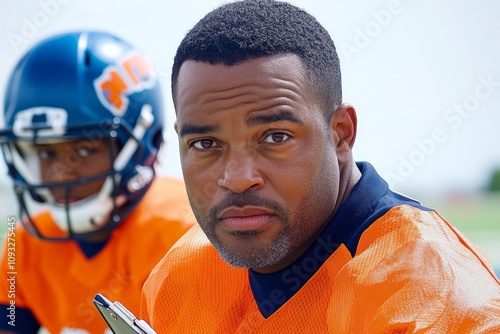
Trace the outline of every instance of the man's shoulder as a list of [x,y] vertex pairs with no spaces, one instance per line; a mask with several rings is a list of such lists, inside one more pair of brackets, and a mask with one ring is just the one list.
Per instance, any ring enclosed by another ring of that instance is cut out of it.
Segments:
[[[393,261],[402,257],[409,256],[408,252],[412,249],[415,253],[425,248],[427,252],[438,253],[438,246],[448,242],[454,244],[459,241],[454,235],[452,230],[447,224],[445,220],[434,211],[426,211],[416,207],[404,204],[405,205],[394,206],[376,220],[365,230],[360,238],[353,263],[363,262],[363,259],[369,258],[370,266],[377,267],[379,263],[383,263],[390,260]],[[418,261],[409,263],[410,266],[416,268],[423,262]],[[366,270],[366,264],[363,264],[359,269]],[[361,269],[364,265],[365,269]]]
[[[347,289],[354,301],[333,301],[331,305],[352,304],[369,305],[373,313],[368,310],[365,314],[371,323],[388,324],[399,318],[404,313],[405,319],[413,319],[414,326],[426,326],[430,323],[436,328],[460,328],[464,331],[462,326],[492,324],[492,314],[498,311],[500,296],[499,283],[491,269],[466,239],[458,233],[454,227],[436,212],[423,210],[417,207],[403,205],[394,207],[372,224],[362,236],[355,256],[341,271],[336,278],[341,286],[337,285],[337,289]],[[471,332],[483,332],[478,329]],[[347,309],[340,312],[351,312]]]
[[424,210],[421,208],[406,204],[402,204],[391,208],[371,224],[364,233],[362,239],[368,240],[368,243],[372,243],[375,239],[386,238],[397,235],[400,242],[423,238],[440,237],[444,234],[453,233],[453,231],[448,223],[435,210]]
[[463,236],[455,227],[435,211],[422,209],[408,205],[395,206],[372,224],[362,235],[356,253],[359,264],[369,258],[369,261],[362,264],[361,269],[366,271],[368,266],[390,268],[403,268],[408,275],[413,275],[417,273],[420,278],[425,271],[429,275],[424,275],[424,279],[431,279],[439,273],[449,280],[456,276],[467,276],[463,270],[470,271],[486,280],[496,280],[487,259],[477,251],[477,247]]

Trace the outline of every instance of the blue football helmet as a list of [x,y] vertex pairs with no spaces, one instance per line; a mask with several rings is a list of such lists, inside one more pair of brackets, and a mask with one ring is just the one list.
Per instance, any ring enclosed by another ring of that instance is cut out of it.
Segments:
[[[102,32],[85,31],[63,34],[44,40],[29,50],[16,65],[8,81],[4,105],[4,129],[0,130],[0,144],[19,204],[21,220],[27,230],[41,239],[54,240],[85,239],[97,233],[111,230],[121,223],[138,203],[149,187],[155,175],[154,166],[163,139],[164,119],[163,103],[158,79],[148,61],[132,46],[118,37]],[[110,142],[110,152],[115,147],[109,170],[97,175],[61,182],[43,182],[40,174],[40,160],[34,150],[35,145],[66,141]],[[66,198],[71,198],[72,189],[85,183],[102,181],[100,191],[82,199],[62,202],[54,198],[55,188],[64,191]],[[55,225],[55,229],[41,228],[33,217],[48,211]]]

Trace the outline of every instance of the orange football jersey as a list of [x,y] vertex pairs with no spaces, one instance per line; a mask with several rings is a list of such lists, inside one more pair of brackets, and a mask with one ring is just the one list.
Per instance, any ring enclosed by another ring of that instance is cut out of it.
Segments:
[[200,228],[194,228],[184,235],[155,268],[144,286],[141,307],[141,316],[159,333],[426,333],[500,333],[500,284],[485,257],[445,220],[434,211],[423,207],[417,202],[390,191],[385,183],[368,164],[359,164],[363,176],[349,197],[311,247],[296,262],[276,273],[265,275],[250,270],[232,267],[222,260]]

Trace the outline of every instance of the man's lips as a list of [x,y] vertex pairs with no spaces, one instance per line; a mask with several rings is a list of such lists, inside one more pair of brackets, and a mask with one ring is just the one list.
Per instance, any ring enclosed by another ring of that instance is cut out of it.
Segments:
[[246,207],[231,207],[222,211],[218,219],[225,228],[231,231],[253,231],[261,229],[272,220],[275,215],[272,211],[266,208],[245,206]]

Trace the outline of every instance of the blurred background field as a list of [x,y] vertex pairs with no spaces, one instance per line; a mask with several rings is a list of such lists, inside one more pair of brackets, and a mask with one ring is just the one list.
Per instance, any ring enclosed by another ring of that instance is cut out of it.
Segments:
[[430,199],[426,202],[422,201],[424,205],[434,208],[444,217],[461,231],[468,239],[476,244],[490,259],[498,277],[500,277],[500,192],[469,195],[451,196],[438,199]]

